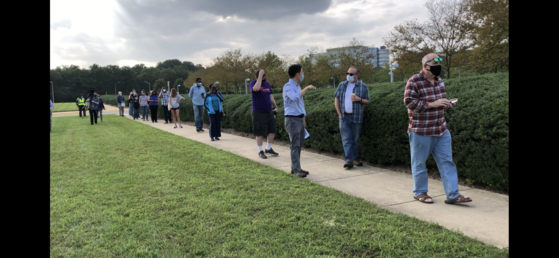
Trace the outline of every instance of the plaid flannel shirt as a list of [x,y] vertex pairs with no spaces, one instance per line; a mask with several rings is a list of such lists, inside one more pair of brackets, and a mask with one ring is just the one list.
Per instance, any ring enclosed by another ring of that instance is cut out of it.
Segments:
[[167,106],[170,99],[170,97],[169,92],[160,92],[161,101],[161,105],[163,106]]
[[435,108],[431,108],[427,109],[427,104],[446,97],[444,85],[440,77],[435,77],[435,85],[431,84],[427,79],[422,71],[419,73],[414,75],[409,79],[405,88],[404,99],[404,103],[408,111],[409,121],[408,132],[413,132],[425,136],[441,136],[447,129],[445,118],[445,109],[443,106]]
[[[335,92],[334,96],[338,98],[339,102],[340,111],[343,119],[345,115],[344,113],[345,107],[344,109],[345,103],[345,94],[348,83],[348,81],[342,81],[337,88]],[[362,103],[358,102],[352,102],[353,113],[351,123],[363,123],[363,112],[364,108]],[[360,98],[369,100],[369,94],[368,89],[366,85],[360,81],[357,81],[353,90],[353,93]]]

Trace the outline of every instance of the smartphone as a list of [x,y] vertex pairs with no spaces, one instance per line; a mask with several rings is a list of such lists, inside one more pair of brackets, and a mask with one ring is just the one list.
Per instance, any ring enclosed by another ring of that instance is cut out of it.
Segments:
[[456,98],[449,101],[453,104],[457,103],[458,99]]

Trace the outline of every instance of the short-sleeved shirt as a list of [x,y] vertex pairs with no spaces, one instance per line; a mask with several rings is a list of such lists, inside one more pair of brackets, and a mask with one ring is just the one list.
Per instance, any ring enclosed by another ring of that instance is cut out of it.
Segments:
[[446,98],[445,86],[440,77],[435,77],[435,84],[432,84],[426,77],[423,71],[410,77],[406,85],[404,95],[404,103],[408,111],[409,122],[408,127],[408,132],[413,132],[423,136],[440,136],[444,134],[447,129],[445,118],[445,108],[442,106],[435,108],[427,108],[428,103],[442,98]]
[[177,94],[175,97],[170,97],[171,107],[174,108],[178,108],[179,106],[178,100],[179,101],[183,99],[183,97],[182,96]]
[[250,83],[250,87],[252,99],[252,111],[255,112],[261,113],[267,112],[271,112],[272,110],[271,95],[273,93],[271,89],[271,85],[266,81],[261,84],[261,90],[256,92],[252,90],[256,82],[256,80],[255,80]]
[[139,101],[141,106],[147,106],[148,104],[147,99],[148,101],[148,97],[146,94],[145,96],[141,96],[139,97]]
[[[343,118],[345,117],[345,113],[347,109],[345,107],[346,89],[348,85],[348,80],[341,82],[335,92],[334,97],[338,98],[342,117]],[[351,123],[363,123],[364,112],[364,108],[362,103],[358,102],[352,102],[352,108],[353,114],[351,117]],[[368,90],[367,85],[360,81],[357,81],[353,89],[353,93],[358,97],[365,99],[370,99]]]
[[149,103],[150,106],[157,106],[158,104],[158,95],[150,95],[149,98],[151,101]]
[[160,94],[161,98],[161,102],[162,106],[167,106],[168,104],[170,93],[166,91],[165,92],[161,92]]

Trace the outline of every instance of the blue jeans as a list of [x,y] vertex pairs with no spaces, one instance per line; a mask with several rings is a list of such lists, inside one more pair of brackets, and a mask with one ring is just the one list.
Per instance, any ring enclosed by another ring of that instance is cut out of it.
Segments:
[[134,117],[133,112],[134,108],[133,107],[133,103],[129,103],[129,115],[133,117]]
[[100,122],[104,121],[102,119],[102,109],[101,107],[98,111],[100,120],[102,121]]
[[201,130],[203,126],[203,116],[204,106],[202,105],[193,105],[195,121],[195,126],[197,130]]
[[52,110],[50,113],[50,131],[52,131]]
[[141,106],[142,114],[142,119],[146,119],[147,121],[148,117],[148,107],[147,105],[145,106]]
[[345,154],[345,161],[350,162],[358,158],[359,151],[358,146],[358,141],[361,133],[362,127],[362,123],[351,123],[352,115],[344,115],[339,121],[339,126],[343,147]]
[[139,109],[137,108],[133,108],[133,118],[138,118],[139,120]]
[[452,160],[451,137],[451,133],[447,130],[442,136],[424,136],[411,132],[408,133],[410,141],[411,163],[412,174],[414,182],[413,193],[417,196],[428,191],[428,176],[426,166],[426,159],[432,154],[435,160],[440,173],[445,193],[448,199],[453,199],[459,196],[457,173],[456,167]]

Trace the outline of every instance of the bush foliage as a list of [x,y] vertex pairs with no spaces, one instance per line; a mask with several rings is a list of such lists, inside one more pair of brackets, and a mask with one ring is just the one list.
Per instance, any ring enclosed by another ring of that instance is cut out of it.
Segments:
[[[489,186],[496,190],[509,191],[509,73],[497,73],[444,80],[448,99],[458,98],[458,104],[445,112],[447,125],[452,135],[453,157],[460,177],[465,178],[468,183],[480,186]],[[360,158],[374,164],[387,165],[410,165],[410,151],[407,131],[408,123],[408,114],[403,101],[405,82],[368,84],[371,103],[365,107],[363,128],[359,144]],[[308,132],[311,136],[304,143],[305,147],[336,153],[343,153],[337,115],[334,105],[334,88],[306,92],[304,98],[307,115],[306,120]],[[223,104],[226,115],[222,124],[222,128],[232,128],[239,131],[252,132],[251,105],[251,95],[239,94],[235,95],[224,95],[225,100]],[[290,141],[285,128],[282,93],[273,94],[279,109],[276,117],[277,139]],[[185,121],[194,121],[194,116],[191,99],[188,98],[180,104],[180,118]],[[428,169],[436,169],[436,163],[430,156],[427,162]],[[115,106],[117,100],[110,100],[106,102]],[[209,118],[205,114],[204,122],[209,124]]]

